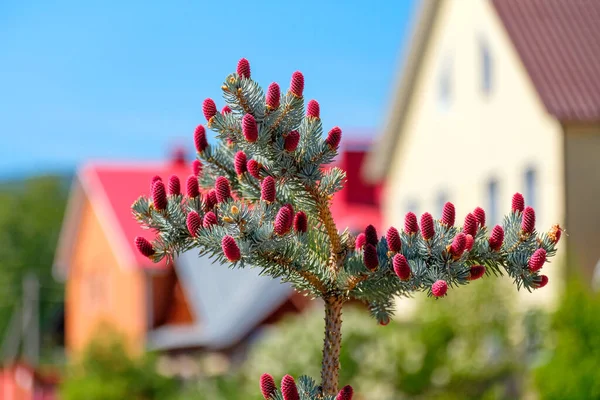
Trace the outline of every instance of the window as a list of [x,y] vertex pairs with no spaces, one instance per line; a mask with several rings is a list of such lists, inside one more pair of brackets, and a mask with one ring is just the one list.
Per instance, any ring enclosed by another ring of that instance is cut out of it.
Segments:
[[442,109],[446,109],[450,106],[452,94],[452,62],[451,58],[447,58],[444,62],[441,69],[439,77],[438,88],[438,96],[439,104]]
[[492,78],[493,71],[492,68],[492,59],[488,44],[483,40],[480,44],[480,50],[481,72],[481,89],[484,94],[487,95],[491,94],[493,85]]
[[538,207],[537,206],[537,198],[536,194],[537,184],[537,175],[535,169],[532,167],[528,167],[525,172],[525,186],[524,195],[526,204],[534,208]]
[[488,183],[487,187],[488,195],[488,216],[489,226],[492,227],[499,223],[498,214],[498,198],[499,194],[498,181],[492,178]]

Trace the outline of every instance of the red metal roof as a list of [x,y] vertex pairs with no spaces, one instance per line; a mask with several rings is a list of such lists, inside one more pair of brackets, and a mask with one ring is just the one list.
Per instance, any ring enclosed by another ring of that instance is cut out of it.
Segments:
[[600,121],[600,0],[492,0],[495,7],[541,98],[549,113],[562,121]]

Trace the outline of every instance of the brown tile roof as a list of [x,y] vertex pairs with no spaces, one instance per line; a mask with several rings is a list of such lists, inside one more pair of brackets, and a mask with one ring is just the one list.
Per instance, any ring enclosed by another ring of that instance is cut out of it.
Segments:
[[526,68],[548,112],[561,121],[600,121],[600,0],[491,0]]

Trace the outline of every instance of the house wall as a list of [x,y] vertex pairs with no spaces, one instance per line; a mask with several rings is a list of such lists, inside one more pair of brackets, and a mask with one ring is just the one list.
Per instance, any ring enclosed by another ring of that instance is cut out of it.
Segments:
[[[440,1],[440,9],[420,68],[404,125],[400,129],[399,144],[396,148],[386,184],[383,205],[386,223],[402,227],[405,213],[411,209],[418,214],[428,211],[439,218],[443,197],[456,204],[458,223],[476,206],[483,206],[489,213],[490,205],[488,191],[490,179],[497,180],[498,219],[510,210],[511,195],[525,190],[525,170],[531,166],[536,172],[536,193],[537,227],[542,231],[550,228],[553,223],[564,223],[563,137],[561,125],[547,114],[510,40],[489,1],[472,0],[450,1]],[[550,304],[559,288],[558,267],[547,267],[545,272],[552,282],[543,290],[524,296],[523,301]],[[484,43],[491,55],[491,91],[487,95],[482,89],[482,62],[480,50]],[[440,94],[444,70],[448,71],[450,94],[445,102]]]
[[565,162],[566,184],[566,226],[568,237],[568,246],[569,264],[583,268],[586,277],[591,278],[595,267],[600,261],[600,124],[595,125],[567,125],[565,129]]
[[65,303],[65,333],[66,349],[70,355],[79,355],[93,337],[105,333],[105,325],[109,326],[125,337],[128,348],[134,353],[143,350],[145,344],[146,318],[145,277],[141,271],[131,266],[120,265],[111,248],[107,234],[103,231],[97,214],[86,198],[82,209],[80,223],[66,286]]

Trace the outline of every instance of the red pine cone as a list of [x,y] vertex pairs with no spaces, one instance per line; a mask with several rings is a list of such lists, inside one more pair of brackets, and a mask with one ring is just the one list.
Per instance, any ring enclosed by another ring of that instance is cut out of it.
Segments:
[[453,226],[455,222],[455,209],[454,205],[450,202],[446,202],[443,207],[441,222],[443,224],[447,226]]
[[268,176],[264,178],[261,184],[261,199],[269,203],[275,202],[276,189],[275,188],[275,181],[272,176]]
[[204,151],[208,146],[206,131],[203,125],[198,125],[195,130],[194,135],[194,142],[196,150],[200,153]]
[[164,184],[162,181],[157,181],[153,184],[152,191],[152,199],[155,209],[160,210],[166,210],[168,202],[167,201],[166,192]]
[[295,131],[292,131],[285,137],[284,142],[284,147],[286,151],[291,152],[295,151],[299,143],[300,137],[300,135],[298,131],[294,130]]
[[460,232],[454,238],[450,248],[450,252],[454,257],[459,258],[463,253],[466,247],[466,236],[464,233]]
[[206,197],[205,206],[207,210],[209,210],[213,209],[216,204],[218,204],[217,196],[216,191],[215,189],[210,189],[207,194]]
[[203,113],[207,121],[211,121],[210,120],[213,116],[217,114],[217,108],[214,101],[212,99],[208,98],[204,100],[202,108],[203,109]]
[[378,259],[377,250],[374,245],[370,243],[366,243],[364,246],[364,252],[363,256],[365,265],[368,269],[372,271],[376,270],[379,264]]
[[524,205],[525,203],[523,195],[519,193],[515,193],[512,198],[512,211],[515,212],[517,211],[522,212],[524,209]]
[[162,181],[162,178],[160,176],[156,175],[151,179],[150,191],[150,195],[152,195],[154,183],[158,181]]
[[426,240],[432,239],[435,233],[433,217],[430,213],[426,212],[421,216],[421,231],[422,237]]
[[199,196],[199,188],[197,176],[193,175],[190,175],[187,179],[186,184],[187,192],[187,196],[191,198],[195,198]]
[[486,215],[484,210],[480,207],[476,207],[473,212],[472,214],[474,215],[478,223],[481,227],[484,227],[485,225],[486,219]]
[[419,232],[419,228],[416,215],[412,212],[408,212],[405,217],[404,231],[408,234],[411,234]]
[[303,96],[304,84],[304,77],[302,73],[299,71],[295,71],[292,75],[290,87],[290,91],[293,95],[297,97],[301,97]]
[[464,224],[463,227],[463,233],[468,234],[469,234],[474,237],[477,231],[477,220],[475,216],[471,213],[469,213],[465,218]]
[[307,106],[307,117],[312,118],[320,118],[320,108],[319,103],[315,100],[310,100]]
[[400,235],[398,231],[395,227],[390,227],[387,232],[386,237],[387,244],[390,251],[397,252],[401,250],[401,242]]
[[378,244],[379,240],[376,229],[373,225],[369,225],[365,228],[365,232],[366,243],[369,243],[375,246]]
[[224,176],[218,176],[215,182],[215,187],[217,202],[220,203],[225,201],[231,198],[231,189],[229,181]]
[[227,105],[226,105],[222,108],[221,113],[223,115],[224,115],[228,114],[232,112],[231,108]]
[[215,213],[211,211],[209,211],[204,215],[203,222],[202,224],[204,228],[208,228],[213,225],[217,225],[218,221],[217,217]]
[[255,160],[252,159],[247,162],[247,169],[250,175],[257,179],[261,178],[260,177],[259,170],[260,172],[260,164]]
[[281,385],[281,390],[284,400],[300,400],[298,390],[295,382],[293,378],[289,375],[285,375],[282,380]]
[[248,142],[253,143],[257,141],[258,137],[258,130],[255,118],[252,114],[246,114],[242,119],[242,131],[245,138]]
[[502,246],[504,238],[504,232],[503,228],[499,225],[496,225],[493,229],[490,237],[488,243],[489,241],[489,246],[491,250],[496,251],[500,250]]
[[245,78],[249,79],[251,75],[250,65],[248,60],[244,58],[242,58],[238,61],[237,68],[237,73],[241,78]]
[[280,105],[280,98],[281,98],[279,85],[274,82],[269,85],[266,97],[266,104],[269,109],[277,109]]
[[273,377],[269,374],[266,373],[260,376],[260,389],[263,396],[266,400],[272,399],[272,397],[276,392],[277,389]]
[[467,280],[471,281],[476,280],[480,278],[485,274],[486,270],[485,266],[479,265],[472,265],[470,269],[470,273],[468,277],[467,276]]
[[155,250],[152,244],[146,239],[142,237],[139,236],[135,238],[135,244],[139,252],[143,255],[147,257],[150,257],[155,254]]
[[274,231],[277,235],[282,236],[289,232],[293,221],[293,215],[290,211],[290,209],[286,207],[282,207],[276,215],[274,223]]
[[[343,387],[337,395],[335,400],[352,400],[353,396],[353,391],[352,386],[348,385],[344,387]],[[388,322],[389,324],[389,319]]]
[[181,193],[181,186],[179,178],[175,175],[171,175],[169,179],[168,190],[168,194],[171,195],[180,195]]
[[534,252],[530,258],[528,263],[530,272],[535,272],[541,269],[546,261],[546,257],[547,255],[546,251],[542,248],[539,248]]
[[404,255],[400,254],[396,254],[393,258],[393,268],[395,272],[399,279],[403,280],[407,280],[410,278],[411,270],[409,265]]
[[547,276],[545,275],[541,275],[540,277],[540,281],[536,286],[537,289],[542,288],[547,285],[547,284],[549,280]]
[[[290,211],[290,215],[294,216],[294,210],[292,205],[288,203],[287,203],[282,206],[282,207],[286,208]],[[291,228],[291,223],[290,226]]]
[[234,159],[234,167],[237,174],[237,175],[241,175],[245,172],[247,171],[247,158],[246,154],[242,151],[240,150],[235,154]]
[[342,132],[340,128],[336,126],[330,130],[327,137],[325,141],[332,150],[333,150],[337,149],[340,143],[342,135]]
[[308,227],[307,216],[303,211],[300,211],[296,213],[293,223],[294,229],[294,230],[299,233],[304,233],[306,232]]
[[355,245],[356,250],[362,249],[363,247],[366,243],[366,237],[364,233],[359,233],[356,238]]
[[240,260],[241,256],[240,250],[234,238],[228,235],[223,237],[221,244],[222,249],[225,256],[230,262],[235,262]]
[[530,208],[529,206],[524,209],[523,214],[521,227],[523,232],[528,233],[530,233],[529,234],[533,232],[535,228],[535,222],[536,218],[535,215],[535,211],[531,206]]
[[387,326],[388,325],[390,321],[389,317],[385,316],[384,319],[378,322],[379,324],[379,325],[383,326]]
[[447,283],[443,280],[438,280],[433,284],[431,289],[434,296],[437,297],[442,297],[446,295],[448,287]]
[[466,242],[465,249],[467,251],[471,251],[474,245],[474,239],[472,235],[466,234],[468,235],[465,235]]
[[199,215],[196,211],[192,211],[187,214],[186,222],[187,228],[191,236],[195,237],[196,236],[199,229],[202,225],[201,217]]
[[203,166],[202,162],[199,160],[197,159],[192,162],[192,170],[194,175],[197,176],[201,174]]

